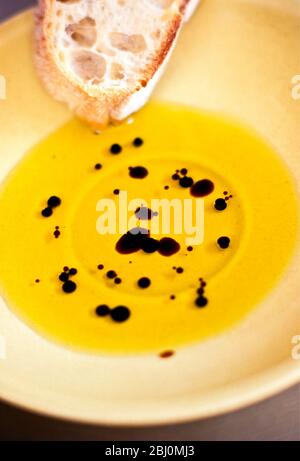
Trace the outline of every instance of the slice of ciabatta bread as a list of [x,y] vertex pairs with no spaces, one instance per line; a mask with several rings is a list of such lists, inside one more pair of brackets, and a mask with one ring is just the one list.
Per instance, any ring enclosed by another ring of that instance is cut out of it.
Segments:
[[183,23],[192,13],[200,0],[39,0],[36,16],[36,42],[37,46],[36,59],[38,71],[46,87],[53,97],[68,104],[75,114],[96,127],[104,127],[110,122],[122,120],[143,106],[147,101],[162,73],[174,46]]

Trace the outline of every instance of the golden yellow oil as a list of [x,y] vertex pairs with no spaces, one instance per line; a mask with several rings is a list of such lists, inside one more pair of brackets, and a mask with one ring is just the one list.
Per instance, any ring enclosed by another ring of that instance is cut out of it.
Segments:
[[[95,134],[78,120],[71,121],[38,145],[20,162],[2,186],[0,198],[0,270],[1,292],[11,309],[36,331],[65,346],[92,352],[125,354],[130,353],[158,352],[199,341],[232,327],[256,306],[278,281],[292,254],[297,234],[297,206],[293,184],[286,169],[272,149],[250,131],[221,117],[176,106],[152,104],[135,116],[133,123],[111,128],[100,134]],[[188,168],[188,175],[197,180],[207,178],[214,182],[215,190],[204,199],[204,242],[188,252],[185,235],[172,235],[181,245],[180,251],[169,258],[156,253],[146,254],[141,251],[127,255],[117,253],[114,246],[121,235],[100,235],[96,229],[98,201],[103,198],[111,199],[118,205],[119,196],[114,194],[115,189],[126,191],[130,200],[136,198],[148,203],[154,198],[192,199],[188,189],[182,188],[172,178],[174,170]],[[127,322],[116,323],[109,317],[96,317],[95,308],[102,303],[114,307],[122,305],[130,309],[131,315]],[[58,277],[64,266],[75,267],[78,272],[72,279],[77,283],[77,290],[70,294],[64,293]],[[206,281],[205,293],[208,303],[203,309],[194,305],[200,277]],[[40,213],[52,195],[60,196],[62,202],[48,219]],[[132,179],[128,173],[128,167],[143,166],[150,172],[144,180]],[[215,199],[227,197],[232,194],[225,211],[219,212],[214,208]],[[221,251],[216,242],[221,235],[230,237],[230,247]],[[108,270],[114,270],[123,281],[117,285],[105,275]],[[140,277],[149,277],[152,285],[146,289],[139,288],[137,282]],[[123,147],[120,155],[112,155],[109,150],[112,143],[118,143]],[[133,147],[132,140],[140,136],[145,143],[140,147]],[[60,231],[59,239],[53,236],[57,225]],[[172,267],[181,267],[185,270],[180,275]],[[102,165],[101,170],[94,169],[97,163]]]

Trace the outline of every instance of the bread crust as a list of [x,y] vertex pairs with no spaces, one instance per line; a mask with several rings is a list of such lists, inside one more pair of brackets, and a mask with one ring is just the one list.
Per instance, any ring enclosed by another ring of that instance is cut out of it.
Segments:
[[[159,51],[149,64],[141,71],[141,75],[134,88],[127,88],[117,87],[105,89],[101,88],[92,94],[83,82],[82,84],[75,80],[72,76],[57,58],[54,45],[54,24],[53,17],[55,0],[39,0],[35,15],[35,33],[36,51],[35,60],[38,73],[48,91],[56,100],[67,103],[70,109],[80,118],[86,121],[94,127],[102,129],[110,123],[122,120],[145,104],[155,85],[149,83],[160,69],[170,54],[183,23],[185,11],[189,3],[196,0],[181,0],[179,12],[173,15],[165,38],[161,43]],[[150,90],[145,91],[148,85]],[[131,103],[134,97],[135,103]]]

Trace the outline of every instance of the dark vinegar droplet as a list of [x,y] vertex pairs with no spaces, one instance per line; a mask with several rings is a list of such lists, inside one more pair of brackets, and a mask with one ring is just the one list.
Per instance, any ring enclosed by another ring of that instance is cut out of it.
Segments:
[[214,206],[217,211],[222,211],[226,209],[227,208],[227,204],[225,200],[222,198],[218,198],[215,202]]
[[142,228],[135,228],[129,231],[119,239],[116,245],[116,251],[121,254],[130,254],[138,251],[142,248],[142,243],[144,240],[149,238],[149,230]]
[[101,305],[97,307],[95,312],[97,316],[102,317],[106,316],[110,313],[110,309],[109,306],[105,305]]
[[154,238],[149,237],[149,238],[142,240],[141,245],[141,249],[146,253],[150,254],[155,252],[158,251],[160,245],[159,241],[154,239]]
[[69,274],[66,272],[62,272],[59,276],[59,280],[62,282],[67,282],[69,279]]
[[184,271],[185,270],[181,267],[178,267],[176,270],[176,271],[178,274],[182,274]]
[[191,188],[190,192],[192,196],[197,197],[204,197],[210,194],[214,191],[214,184],[211,180],[207,179],[202,179],[204,180],[197,181]]
[[183,176],[185,177],[180,178],[179,183],[182,188],[188,188],[192,187],[194,182],[192,178],[191,177]]
[[122,146],[117,143],[113,144],[112,144],[110,148],[110,153],[115,155],[121,153],[122,151]]
[[48,208],[43,209],[41,213],[43,217],[47,217],[46,218],[50,217],[53,213],[53,211],[51,207],[46,207]]
[[140,147],[142,146],[144,142],[142,138],[138,137],[134,139],[133,144],[136,147]]
[[112,319],[116,322],[120,323],[126,321],[130,316],[130,311],[127,307],[123,306],[117,306],[117,307],[111,310],[110,314]]
[[230,245],[230,238],[225,236],[221,236],[223,237],[220,237],[217,241],[218,246],[222,249],[227,249]]
[[138,280],[138,286],[143,289],[148,288],[151,284],[151,282],[149,278],[147,277],[143,277]]
[[58,207],[61,203],[61,199],[59,197],[55,196],[51,196],[48,200],[48,202],[47,202],[49,207],[53,208]]
[[137,179],[143,179],[149,175],[148,171],[145,167],[139,166],[135,166],[137,167],[130,167],[129,169],[129,173],[130,177]]
[[113,270],[109,270],[106,274],[107,278],[112,279],[116,278],[117,276],[116,272]]
[[208,303],[207,297],[206,299],[204,296],[199,296],[196,300],[195,302],[196,306],[201,308],[205,307]]
[[172,357],[175,353],[176,352],[169,350],[171,351],[165,351],[161,353],[160,353],[159,357],[164,359]]
[[177,242],[173,239],[169,237],[164,237],[166,238],[162,238],[159,242],[159,247],[158,251],[161,255],[166,256],[170,256],[176,253],[180,250],[180,246],[178,242]]
[[75,282],[71,281],[67,281],[63,284],[62,288],[64,292],[69,294],[74,292],[76,290],[77,286]]

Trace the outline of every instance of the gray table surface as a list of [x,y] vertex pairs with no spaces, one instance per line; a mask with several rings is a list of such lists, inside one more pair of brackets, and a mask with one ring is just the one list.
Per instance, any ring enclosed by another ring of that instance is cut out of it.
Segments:
[[[300,386],[296,386],[281,394],[254,406],[226,415],[188,424],[172,426],[137,429],[111,428],[95,426],[80,425],[48,418],[23,411],[0,402],[0,441],[15,440],[48,440],[52,441],[57,440],[85,441],[89,440],[110,441],[116,440],[129,441],[137,440],[210,441],[238,441],[242,440],[257,441],[269,440],[276,441],[291,441],[300,440]],[[0,21],[20,10],[36,2],[30,0],[0,0]]]

